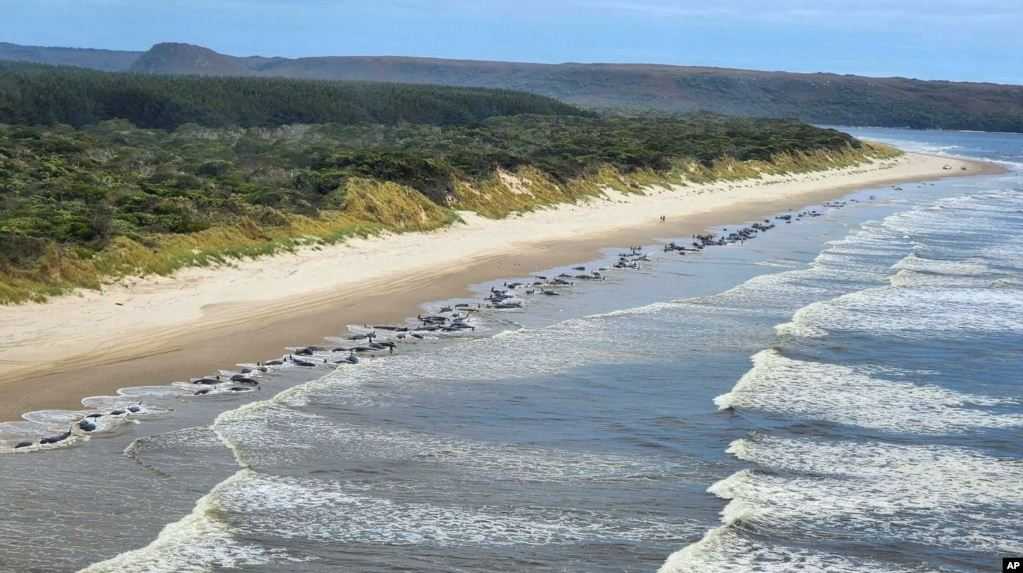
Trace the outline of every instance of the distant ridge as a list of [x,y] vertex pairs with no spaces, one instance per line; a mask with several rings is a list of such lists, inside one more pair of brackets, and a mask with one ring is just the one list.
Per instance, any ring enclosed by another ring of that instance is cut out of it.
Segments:
[[381,56],[284,58],[227,56],[204,47],[177,43],[160,43],[143,53],[33,47],[0,44],[0,59],[20,59],[110,70],[125,70],[155,74],[182,74],[216,76],[274,76],[305,79],[377,81],[513,89],[549,96],[589,108],[634,111],[679,112],[703,110],[726,114],[771,117],[793,117],[814,123],[1023,132],[1023,86],[977,83],[869,77],[820,73],[801,73],[643,64],[544,64]]
[[141,52],[77,48],[26,46],[10,43],[0,42],[0,60],[17,61],[55,65],[62,65],[82,67],[104,71],[127,71],[141,55]]

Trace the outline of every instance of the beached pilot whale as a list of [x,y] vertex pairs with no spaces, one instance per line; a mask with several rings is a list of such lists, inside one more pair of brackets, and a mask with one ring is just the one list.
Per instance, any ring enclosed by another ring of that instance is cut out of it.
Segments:
[[340,360],[336,361],[335,364],[359,364],[359,358],[352,351],[347,358]]
[[256,380],[241,374],[236,374],[230,377],[230,381],[237,384],[247,385],[254,386],[258,386],[259,382]]
[[39,442],[42,445],[53,444],[61,442],[67,439],[71,436],[71,431],[67,431],[62,433],[55,436],[41,438]]

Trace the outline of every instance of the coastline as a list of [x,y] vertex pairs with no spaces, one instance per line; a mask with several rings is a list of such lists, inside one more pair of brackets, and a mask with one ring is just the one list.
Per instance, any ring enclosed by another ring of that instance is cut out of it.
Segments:
[[[246,260],[227,267],[187,269],[171,277],[128,280],[99,292],[85,291],[41,303],[0,308],[0,420],[14,420],[26,411],[50,408],[79,409],[82,397],[110,393],[123,386],[160,384],[200,375],[244,361],[253,361],[281,355],[284,346],[318,342],[323,337],[342,333],[346,324],[401,320],[416,313],[422,303],[468,294],[468,285],[590,259],[602,248],[688,235],[715,225],[738,223],[842,196],[854,189],[955,176],[981,175],[1000,172],[997,165],[907,152],[903,157],[856,168],[683,187],[635,196],[609,192],[606,200],[562,206],[495,221],[465,213],[465,223],[441,231],[384,236],[255,260]],[[668,217],[667,223],[657,223],[660,214]]]

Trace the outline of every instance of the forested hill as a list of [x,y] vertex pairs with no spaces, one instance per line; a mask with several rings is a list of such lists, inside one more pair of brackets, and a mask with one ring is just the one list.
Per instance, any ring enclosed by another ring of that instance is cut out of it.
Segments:
[[112,119],[125,119],[140,127],[172,129],[190,122],[210,127],[266,127],[293,124],[327,123],[344,124],[397,124],[403,122],[438,125],[472,124],[494,116],[526,114],[587,115],[584,111],[548,97],[506,90],[383,83],[294,80],[281,78],[258,78],[161,76],[149,74],[101,72],[76,68],[0,62],[0,124],[37,125],[66,124],[78,127]]
[[0,59],[16,59],[108,69],[115,61],[125,69],[156,74],[191,74],[215,76],[248,76],[395,82],[512,89],[549,96],[584,107],[675,112],[702,110],[735,115],[797,118],[810,122],[841,125],[865,125],[1023,132],[1023,86],[868,77],[820,73],[812,74],[713,68],[634,64],[541,64],[392,57],[312,57],[308,58],[234,57],[197,46],[167,43],[157,45],[146,52],[113,52],[0,45]]

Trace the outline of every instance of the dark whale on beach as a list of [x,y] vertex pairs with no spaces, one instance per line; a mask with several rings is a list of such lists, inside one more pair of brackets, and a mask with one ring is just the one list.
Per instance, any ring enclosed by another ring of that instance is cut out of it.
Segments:
[[65,440],[71,436],[71,431],[67,431],[62,433],[55,436],[47,437],[40,439],[40,445],[54,444]]

